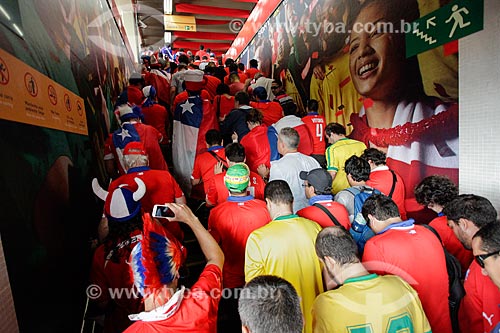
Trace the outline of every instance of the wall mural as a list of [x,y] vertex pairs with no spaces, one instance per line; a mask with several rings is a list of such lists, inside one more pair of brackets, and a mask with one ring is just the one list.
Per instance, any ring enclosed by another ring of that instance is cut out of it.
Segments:
[[[114,119],[112,107],[133,67],[120,31],[110,9],[115,2],[103,0],[79,1],[73,0],[36,1],[18,0],[1,4],[4,11],[0,12],[0,48],[82,98],[84,103],[89,135],[82,135],[4,120],[0,120],[0,146],[3,153],[0,183],[2,188],[0,199],[3,215],[0,228],[18,319],[21,331],[79,331],[86,299],[84,292],[87,281],[90,258],[89,238],[95,230],[101,214],[101,204],[94,197],[90,184],[93,177],[106,178],[102,158],[103,145]],[[17,68],[9,68],[9,76],[22,75]],[[55,310],[57,314],[57,321],[52,318]]]
[[457,44],[448,44],[406,59],[404,32],[411,31],[413,21],[434,11],[449,2],[441,0],[384,0],[380,1],[332,0],[289,0],[283,2],[260,30],[250,45],[242,52],[241,59],[248,61],[253,58],[258,59],[261,71],[269,77],[280,78],[286,87],[286,92],[292,96],[301,109],[309,98],[319,100],[320,113],[324,114],[328,122],[337,122],[343,124],[352,137],[387,152],[387,164],[400,173],[406,182],[407,210],[417,212],[421,211],[413,197],[413,190],[416,184],[426,176],[434,174],[445,174],[458,184],[458,54],[448,51]]

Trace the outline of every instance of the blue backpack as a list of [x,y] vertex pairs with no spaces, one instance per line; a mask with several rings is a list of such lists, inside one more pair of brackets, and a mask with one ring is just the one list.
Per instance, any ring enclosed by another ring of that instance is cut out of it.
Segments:
[[354,217],[353,221],[351,225],[350,233],[353,237],[358,247],[360,257],[364,251],[364,247],[368,239],[374,236],[374,234],[370,227],[367,226],[367,222],[364,218],[362,214],[362,209],[363,205],[367,198],[374,194],[382,194],[379,190],[364,186],[360,188],[353,187],[346,189],[349,192],[354,196]]

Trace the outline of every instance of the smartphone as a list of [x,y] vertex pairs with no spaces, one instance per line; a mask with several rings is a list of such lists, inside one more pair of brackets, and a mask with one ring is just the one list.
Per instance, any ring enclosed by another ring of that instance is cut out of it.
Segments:
[[176,215],[165,205],[154,205],[154,207],[152,213],[153,217],[160,218],[174,217]]

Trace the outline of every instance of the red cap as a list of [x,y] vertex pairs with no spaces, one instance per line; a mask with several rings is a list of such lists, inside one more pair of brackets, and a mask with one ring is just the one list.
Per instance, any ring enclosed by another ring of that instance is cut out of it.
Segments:
[[133,141],[135,142],[131,142],[126,145],[123,152],[124,155],[142,155],[147,156],[147,154],[143,144],[141,142]]

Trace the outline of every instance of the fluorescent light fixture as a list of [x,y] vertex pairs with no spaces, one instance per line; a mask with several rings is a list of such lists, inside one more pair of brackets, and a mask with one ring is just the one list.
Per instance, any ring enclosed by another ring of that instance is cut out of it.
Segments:
[[173,10],[173,0],[164,0],[164,14],[172,14]]
[[171,32],[165,32],[164,35],[164,39],[165,43],[171,43],[172,41],[172,36]]
[[14,23],[13,26],[16,31],[17,31],[20,36],[24,36],[24,35],[20,28]]
[[7,12],[3,7],[3,6],[0,5],[0,11],[7,19],[8,20],[10,21],[11,19],[10,15]]

